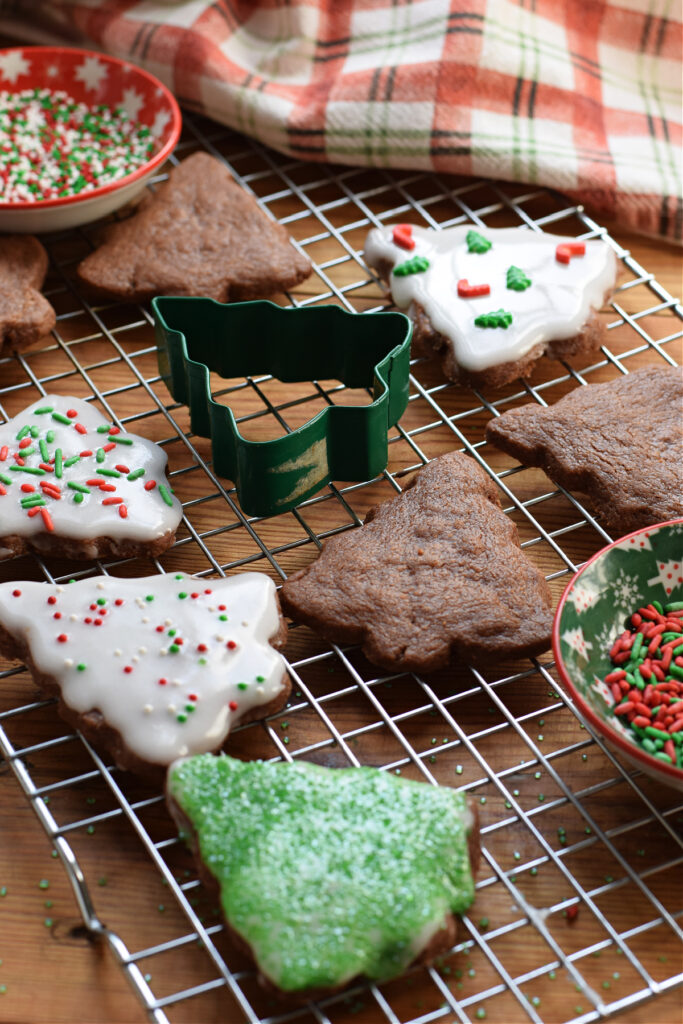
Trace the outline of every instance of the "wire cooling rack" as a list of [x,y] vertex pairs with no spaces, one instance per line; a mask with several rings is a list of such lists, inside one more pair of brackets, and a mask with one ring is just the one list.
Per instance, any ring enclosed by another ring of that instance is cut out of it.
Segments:
[[[164,809],[162,795],[116,769],[56,718],[52,701],[38,700],[25,672],[13,666],[1,674],[0,749],[63,861],[87,927],[111,948],[151,1018],[157,1022],[209,1021],[425,1024],[431,1021],[595,1021],[683,983],[680,961],[666,955],[680,940],[681,799],[623,764],[581,723],[555,675],[550,657],[482,672],[461,666],[428,677],[380,675],[355,648],[330,647],[302,626],[291,630],[288,651],[294,688],[286,711],[233,733],[228,749],[242,756],[310,760],[332,766],[365,763],[414,779],[464,788],[479,806],[483,854],[475,905],[464,919],[458,945],[431,967],[413,968],[403,979],[382,985],[360,985],[318,1003],[297,1008],[278,1002],[258,988],[252,966],[228,947],[213,897],[205,893]],[[110,419],[158,441],[167,449],[173,484],[186,513],[174,549],[155,562],[55,563],[28,557],[2,564],[2,578],[56,581],[99,573],[138,575],[180,568],[208,577],[254,567],[279,580],[311,560],[325,537],[358,525],[371,505],[400,491],[405,476],[445,450],[465,450],[494,477],[530,558],[543,568],[557,597],[575,568],[611,539],[577,498],[484,444],[486,419],[523,400],[549,404],[574,387],[616,376],[646,363],[673,363],[683,312],[666,291],[591,219],[556,193],[414,172],[343,169],[290,161],[213,123],[189,117],[175,161],[200,147],[227,160],[232,172],[314,261],[315,275],[285,301],[297,306],[333,302],[360,312],[383,306],[382,291],[360,256],[368,227],[403,219],[437,228],[464,222],[603,237],[622,260],[622,285],[605,317],[609,343],[581,367],[542,360],[530,381],[487,394],[445,382],[430,361],[413,360],[409,409],[390,437],[390,466],[378,479],[357,485],[332,485],[291,513],[263,520],[243,516],[231,483],[214,477],[208,442],[189,433],[187,409],[172,403],[158,375],[149,310],[137,307],[90,304],[74,284],[74,267],[94,243],[88,230],[48,238],[52,268],[46,292],[59,313],[55,341],[45,348],[0,358],[0,413],[7,418],[50,390],[92,399]],[[214,384],[216,395],[229,399],[247,436],[266,437],[294,428],[327,404],[370,399],[335,382],[313,382],[294,394],[268,376]],[[96,886],[104,868],[110,877],[106,889]]]

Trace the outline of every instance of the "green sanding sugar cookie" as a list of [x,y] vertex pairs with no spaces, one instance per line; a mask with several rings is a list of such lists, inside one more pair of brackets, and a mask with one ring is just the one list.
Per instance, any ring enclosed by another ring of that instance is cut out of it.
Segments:
[[204,754],[172,764],[168,778],[169,805],[180,821],[186,817],[197,837],[201,860],[219,882],[222,910],[229,925],[246,941],[262,974],[283,992],[339,987],[360,974],[377,981],[400,974],[440,932],[443,948],[452,945],[444,928],[452,913],[465,912],[475,896],[467,839],[473,821],[464,795],[453,790],[403,780],[371,768],[328,769],[305,763],[240,762],[223,755]]

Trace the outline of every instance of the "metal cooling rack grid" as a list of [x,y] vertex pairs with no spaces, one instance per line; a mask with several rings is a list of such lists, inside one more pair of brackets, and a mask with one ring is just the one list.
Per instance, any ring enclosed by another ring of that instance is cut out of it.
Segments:
[[[598,1020],[683,982],[680,966],[656,958],[681,933],[676,884],[681,865],[680,798],[620,764],[598,739],[584,731],[555,678],[549,659],[483,674],[465,668],[424,678],[379,676],[357,651],[326,647],[305,628],[296,628],[288,646],[295,690],[287,712],[234,733],[231,750],[252,757],[301,757],[332,765],[367,763],[429,782],[463,785],[480,807],[483,856],[476,902],[454,951],[431,969],[415,968],[406,978],[383,986],[362,986],[307,1008],[289,1009],[271,1001],[255,987],[253,970],[226,948],[221,928],[164,811],[161,797],[108,765],[81,739],[61,726],[49,701],[26,702],[25,674],[15,668],[1,674],[8,696],[0,708],[0,746],[67,868],[86,923],[107,941],[154,1020],[345,1021],[391,1022],[470,1021],[483,1009],[489,1020]],[[552,401],[610,364],[615,373],[658,359],[673,363],[673,342],[680,337],[681,307],[632,259],[615,246],[629,275],[615,302],[609,343],[595,363],[581,370],[543,363],[530,383],[487,395],[446,384],[428,362],[414,360],[409,410],[391,437],[389,470],[377,481],[328,489],[293,513],[270,520],[245,519],[232,489],[212,475],[207,442],[188,435],[186,409],[171,404],[159,380],[147,310],[89,305],[73,288],[71,271],[90,243],[86,235],[54,238],[52,300],[59,310],[56,346],[0,361],[0,412],[8,417],[48,389],[94,397],[112,418],[161,442],[168,450],[175,490],[185,501],[185,526],[173,551],[153,564],[124,562],[101,564],[96,571],[135,574],[186,567],[204,576],[254,566],[279,578],[309,559],[323,537],[358,524],[369,506],[399,490],[403,476],[452,446],[469,451],[497,480],[531,557],[542,565],[557,593],[576,566],[609,539],[575,498],[485,447],[482,428],[490,414],[521,400]],[[537,190],[522,195],[485,181],[450,185],[431,173],[335,169],[289,161],[208,122],[189,118],[179,157],[199,146],[229,159],[233,172],[288,229],[313,260],[322,248],[312,285],[290,297],[294,305],[333,301],[361,311],[378,306],[379,293],[358,256],[369,225],[405,216],[436,227],[466,221],[493,226],[503,223],[605,236],[599,226],[556,196]],[[282,400],[275,381],[262,377],[215,387],[243,412],[242,427],[256,436],[295,425],[325,403],[359,399],[333,383],[317,382],[295,399]],[[58,580],[93,573],[90,564],[59,567],[28,559],[7,567],[11,575]],[[132,883],[95,888],[112,849],[130,865]],[[154,972],[161,962],[172,987],[156,985]],[[575,905],[581,912],[571,927],[562,914]]]

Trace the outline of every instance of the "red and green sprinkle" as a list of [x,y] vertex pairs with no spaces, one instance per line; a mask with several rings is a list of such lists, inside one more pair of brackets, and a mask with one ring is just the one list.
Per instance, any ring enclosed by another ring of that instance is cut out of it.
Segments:
[[131,120],[123,108],[79,103],[64,91],[37,88],[14,92],[0,91],[0,199],[4,202],[35,202],[78,195],[111,183],[131,173],[146,163],[153,155],[154,141],[149,127]]
[[[99,492],[101,505],[112,507],[112,511],[124,520],[128,517],[128,509],[122,497],[110,495],[117,490],[113,481],[125,476],[130,482],[140,480],[145,474],[145,469],[121,465],[118,469],[111,469],[101,465],[118,444],[133,446],[133,439],[120,435],[120,429],[113,425],[104,424],[97,427],[97,432],[109,434],[110,443],[94,452],[89,449],[65,459],[61,447],[51,448],[55,438],[54,431],[49,428],[41,438],[41,426],[27,422],[15,434],[16,447],[13,451],[7,443],[0,447],[0,497],[11,495],[11,486],[18,483],[21,493],[19,500],[20,506],[30,518],[40,514],[46,532],[53,532],[55,528],[49,509],[49,503],[70,498],[75,505],[81,505],[86,495],[93,497]],[[72,428],[80,434],[89,432],[76,418],[76,410],[69,410],[66,415],[49,406],[32,410],[35,416],[49,416],[54,421]],[[98,468],[94,470],[97,475],[80,481],[65,479],[66,472],[84,460],[93,457]],[[158,493],[166,505],[173,506],[172,492],[162,484],[158,485]],[[34,455],[41,460],[38,465],[26,465],[26,460]],[[147,492],[157,486],[156,481],[151,480],[142,485]],[[41,478],[35,486],[25,478]],[[32,444],[32,439],[37,441],[37,447]],[[22,476],[26,482],[20,483]]]
[[604,682],[610,689],[615,702],[613,711],[632,732],[638,746],[662,762],[683,768],[683,601],[664,604],[654,600],[648,605],[640,608],[630,616],[630,625],[613,644],[609,653],[614,669],[605,676]]

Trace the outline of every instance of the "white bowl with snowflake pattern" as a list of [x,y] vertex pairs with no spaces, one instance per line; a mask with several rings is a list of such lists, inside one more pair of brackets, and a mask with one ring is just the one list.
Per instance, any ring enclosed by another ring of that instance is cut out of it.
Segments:
[[[130,171],[104,184],[77,193],[54,198],[16,198],[15,188],[12,201],[7,201],[8,187],[7,180],[0,176],[0,231],[11,233],[46,233],[76,227],[102,218],[137,198],[153,175],[159,171],[178,141],[182,124],[181,114],[175,98],[159,79],[127,61],[92,51],[59,46],[25,46],[0,49],[0,94],[15,94],[35,90],[65,93],[77,103],[93,109],[101,105],[111,110],[121,109],[131,121],[148,130],[149,152],[144,162]],[[7,107],[6,100],[0,104],[0,120]],[[46,157],[46,177],[50,165]]]
[[555,614],[553,633],[553,650],[559,674],[587,722],[635,766],[658,780],[683,791],[683,769],[655,758],[639,745],[631,729],[614,714],[615,699],[603,678],[614,669],[608,651],[629,624],[631,614],[654,600],[663,605],[674,602],[683,602],[683,518],[644,528],[614,542],[600,551],[577,572],[565,590]]

